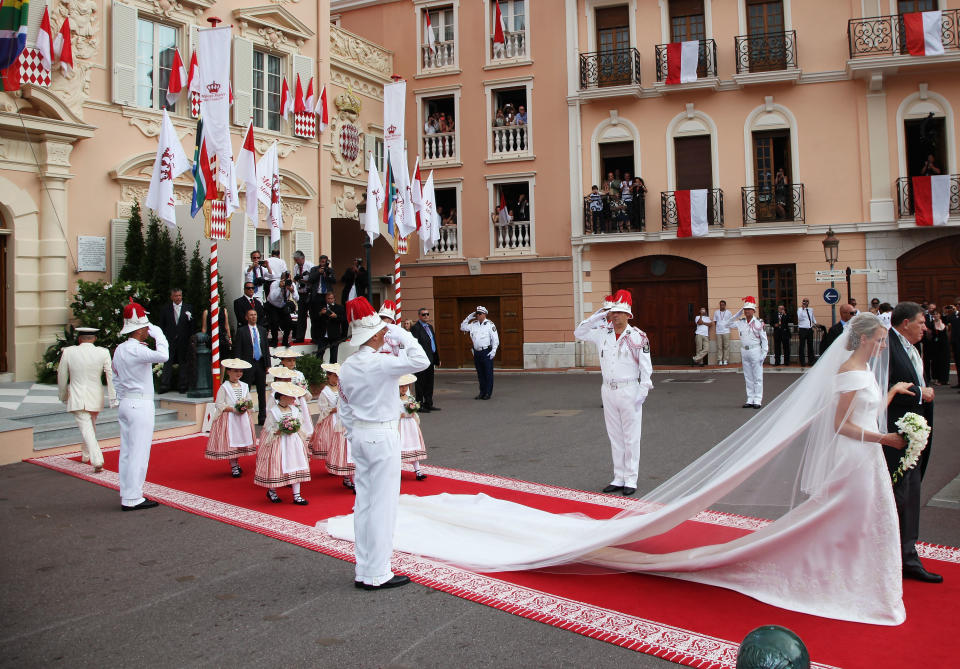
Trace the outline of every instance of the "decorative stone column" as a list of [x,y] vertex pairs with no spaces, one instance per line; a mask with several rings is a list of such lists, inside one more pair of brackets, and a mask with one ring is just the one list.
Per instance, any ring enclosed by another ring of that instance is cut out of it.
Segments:
[[65,235],[69,227],[67,181],[71,178],[69,157],[73,147],[70,141],[47,137],[38,145],[38,158],[43,189],[40,196],[39,246],[40,265],[37,277],[37,288],[39,292],[39,342],[38,359],[47,345],[53,342],[65,323],[69,320],[68,306],[73,260],[68,260],[68,242]]

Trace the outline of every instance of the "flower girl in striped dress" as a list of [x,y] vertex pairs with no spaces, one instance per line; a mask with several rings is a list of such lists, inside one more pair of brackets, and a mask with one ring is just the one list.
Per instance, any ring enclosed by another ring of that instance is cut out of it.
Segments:
[[[304,394],[296,399],[295,403],[300,410],[301,414],[305,419],[303,431],[308,441],[313,432],[313,426],[307,401],[309,398],[309,392],[304,388],[305,382],[301,383],[297,382],[296,375],[299,374],[301,379],[304,379],[302,373],[286,366],[278,366],[267,369],[268,376],[267,383],[271,383],[275,381],[288,382],[299,387],[304,390]],[[268,410],[277,403],[272,395],[268,397],[267,406]]]
[[239,359],[224,359],[220,365],[225,369],[228,380],[220,386],[215,402],[215,411],[205,454],[205,458],[215,460],[228,459],[231,467],[231,473],[234,478],[240,477],[242,472],[238,460],[240,456],[252,454],[257,450],[257,441],[252,416],[249,410],[253,406],[249,393],[249,386],[240,380],[244,370],[251,367],[250,363]]
[[427,458],[426,448],[420,427],[419,411],[420,407],[414,396],[409,393],[410,386],[416,381],[416,375],[406,374],[399,379],[399,390],[403,407],[400,417],[399,427],[401,454],[401,462],[412,462],[417,480],[424,480],[428,476],[420,471],[419,461]]
[[323,363],[322,368],[326,373],[326,384],[316,398],[319,409],[316,425],[309,444],[310,453],[313,458],[325,460],[329,453],[331,444],[335,440],[345,440],[345,429],[340,420],[339,413],[338,375],[340,367],[338,363]]
[[254,483],[267,488],[267,497],[272,503],[282,502],[276,491],[276,487],[291,485],[294,504],[307,505],[307,500],[300,495],[300,483],[310,480],[309,462],[303,425],[310,420],[304,417],[295,401],[306,393],[303,389],[289,382],[276,381],[270,385],[275,394],[276,404],[268,409],[265,423],[261,431],[261,443],[258,450]]

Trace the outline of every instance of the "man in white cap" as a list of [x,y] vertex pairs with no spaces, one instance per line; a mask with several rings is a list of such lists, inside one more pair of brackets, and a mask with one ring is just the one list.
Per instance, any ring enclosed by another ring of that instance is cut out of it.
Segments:
[[[741,345],[742,368],[746,390],[746,401],[742,408],[760,409],[762,403],[763,387],[763,362],[768,353],[768,340],[765,330],[763,321],[755,317],[756,309],[756,299],[752,296],[743,297],[743,306],[738,312],[726,320],[726,325],[738,328]],[[739,318],[742,313],[743,318]]]
[[639,469],[642,416],[642,406],[653,385],[651,381],[652,369],[649,340],[644,332],[628,324],[632,315],[632,297],[628,290],[620,290],[611,298],[606,299],[602,308],[578,325],[573,334],[578,340],[594,342],[597,346],[603,380],[601,392],[606,426],[612,453],[614,476],[610,484],[602,490],[606,493],[620,492],[624,495],[631,495],[636,491]]
[[[127,340],[117,346],[113,358],[113,368],[116,390],[119,401],[119,421],[121,432],[119,467],[119,477],[122,511],[130,511],[156,507],[159,503],[144,498],[142,492],[149,462],[155,417],[153,374],[153,365],[164,362],[168,359],[168,342],[161,328],[149,322],[146,311],[131,299],[123,311],[124,323],[119,335],[130,335]],[[148,336],[155,340],[156,350],[149,348],[146,343]]]
[[104,403],[103,385],[101,381],[101,375],[105,376],[110,405],[115,406],[116,400],[110,354],[107,348],[94,346],[99,329],[90,327],[77,327],[76,331],[78,336],[78,345],[62,349],[58,370],[59,401],[66,403],[67,411],[73,414],[82,437],[82,462],[93,464],[95,474],[101,472],[103,467],[103,456],[96,436],[95,423]]
[[400,328],[394,334],[401,346],[386,354],[379,353],[388,328],[365,298],[359,297],[347,302],[347,315],[351,328],[351,342],[358,350],[341,365],[339,376],[340,416],[347,433],[355,468],[354,530],[356,566],[355,587],[370,590],[397,587],[410,583],[407,576],[393,574],[390,563],[400,487],[400,450],[398,422],[402,409],[398,388],[400,377],[427,368],[429,361],[421,346],[410,333]]
[[479,384],[480,392],[474,399],[489,400],[492,394],[493,384],[493,361],[500,342],[495,324],[487,318],[488,310],[483,306],[478,306],[475,311],[468,315],[462,322],[460,327],[461,331],[468,333],[472,341],[473,355]]

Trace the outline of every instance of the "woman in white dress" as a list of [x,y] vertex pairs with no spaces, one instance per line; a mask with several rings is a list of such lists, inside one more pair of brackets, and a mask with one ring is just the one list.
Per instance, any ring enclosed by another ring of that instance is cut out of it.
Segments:
[[[910,392],[899,384],[887,391],[886,329],[873,314],[858,315],[814,367],[738,430],[656,489],[644,494],[634,508],[608,520],[594,520],[578,514],[553,514],[482,495],[401,496],[394,548],[480,571],[515,570],[562,566],[583,571],[583,564],[608,570],[647,572],[729,588],[775,606],[829,618],[894,626],[905,621],[897,518],[890,481],[880,444],[903,448],[903,438],[883,432],[886,404],[896,392]],[[771,522],[755,521],[759,529],[726,542],[667,552],[644,552],[643,541],[663,534],[707,510],[776,518]],[[331,535],[352,540],[352,519],[348,516],[326,521]]]

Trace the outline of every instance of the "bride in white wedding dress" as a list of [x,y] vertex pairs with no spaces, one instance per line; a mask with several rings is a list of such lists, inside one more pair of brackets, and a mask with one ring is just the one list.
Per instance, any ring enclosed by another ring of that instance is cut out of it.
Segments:
[[[883,432],[886,405],[896,392],[908,393],[907,384],[898,384],[887,392],[886,327],[870,313],[855,317],[816,365],[743,426],[663,484],[642,496],[635,507],[608,520],[595,520],[579,514],[554,514],[483,495],[401,496],[394,548],[481,572],[506,571],[562,566],[563,570],[596,569],[652,573],[729,588],[775,606],[834,619],[895,626],[904,621],[899,530],[890,479],[880,444],[904,448],[901,436]],[[772,517],[770,524],[728,541],[668,552],[644,552],[633,544],[665,533],[707,510]],[[353,540],[352,515],[321,522],[334,537]]]

